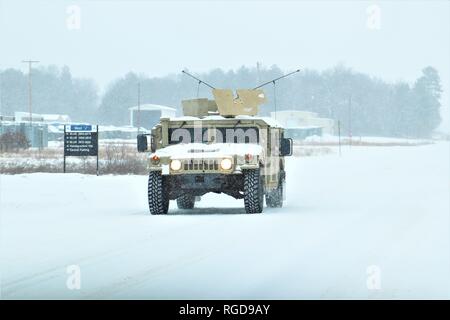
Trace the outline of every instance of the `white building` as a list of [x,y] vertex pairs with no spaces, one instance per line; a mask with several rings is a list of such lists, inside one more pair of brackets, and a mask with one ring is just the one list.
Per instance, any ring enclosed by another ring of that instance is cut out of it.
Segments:
[[335,122],[333,119],[325,118],[318,117],[317,113],[307,111],[289,110],[283,110],[281,111],[271,112],[271,117],[275,119],[283,125],[292,136],[294,138],[303,138],[309,135],[316,135],[329,134],[333,135],[335,132]]
[[[71,122],[71,118],[67,115],[57,114],[40,114],[32,113],[32,122],[41,122],[49,124],[66,124]],[[29,122],[30,120],[30,113],[28,112],[16,112],[15,111],[14,116],[16,122]]]
[[67,124],[71,123],[71,119],[68,115],[60,114],[42,114],[41,116],[43,117],[44,121],[45,122],[49,124]]
[[[30,122],[30,113],[28,112],[14,112],[14,116],[15,122]],[[31,116],[32,123],[33,122],[43,122],[43,118],[41,114],[32,113]]]
[[176,109],[169,107],[160,105],[152,104],[145,104],[140,106],[141,107],[136,106],[129,108],[130,114],[130,125],[134,127],[140,126],[147,129],[151,129],[155,125],[158,123],[161,117],[176,117]]

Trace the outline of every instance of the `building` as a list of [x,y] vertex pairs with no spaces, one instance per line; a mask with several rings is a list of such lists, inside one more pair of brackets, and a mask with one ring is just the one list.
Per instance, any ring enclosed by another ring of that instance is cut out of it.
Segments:
[[[60,114],[40,114],[32,113],[31,117],[33,126],[38,125],[45,126],[46,128],[47,134],[43,135],[50,141],[62,140],[63,136],[64,124],[71,124],[71,120],[68,115]],[[18,111],[14,113],[14,121],[17,123],[24,123],[26,124],[30,122],[30,113]],[[43,145],[47,146],[47,143],[43,143]],[[35,145],[31,142],[32,146]],[[26,136],[30,139],[31,137]]]
[[[151,129],[151,128],[158,123],[161,117],[176,117],[176,109],[169,107],[160,105],[152,104],[145,104],[140,106],[141,107],[136,106],[129,108],[130,114],[130,125],[133,127],[137,127],[139,126],[147,129]],[[140,108],[140,114],[137,113]]]
[[14,116],[10,116],[0,115],[0,122],[7,121],[13,122],[15,121],[15,117]]
[[[112,139],[135,140],[138,133],[138,129],[137,127],[127,126],[99,126],[99,139]],[[141,127],[139,130],[140,133],[149,133],[146,129]]]
[[[38,114],[32,113],[32,122],[41,122],[46,123],[50,125],[68,124],[72,121],[68,115],[58,114]],[[27,112],[15,112],[14,114],[14,118],[16,122],[29,122],[30,120],[30,114]]]
[[64,124],[68,124],[72,121],[68,115],[54,114],[41,114],[31,113],[31,124],[30,121],[30,113],[28,112],[16,111],[18,112],[14,112],[14,116],[4,116],[0,115],[0,134],[8,132],[16,132],[24,134],[29,142],[31,147],[36,148],[44,148],[48,146],[48,140],[61,140],[63,136],[63,132]]
[[19,133],[23,134],[26,138],[32,148],[43,148],[48,147],[48,125],[46,124],[36,122],[31,124],[31,126],[29,122],[20,122],[4,121],[0,121],[0,135],[8,132]]
[[71,119],[68,115],[60,114],[42,114],[43,120],[46,123],[50,125],[54,125],[69,124],[71,123]]
[[[30,122],[30,113],[28,112],[22,112],[18,111],[20,112],[15,112],[14,115],[15,121],[19,123],[24,122]],[[33,123],[36,122],[40,122],[40,123],[44,122],[44,119],[42,115],[40,114],[31,113],[31,120]]]
[[318,117],[317,113],[307,111],[291,110],[283,110],[281,111],[271,112],[271,117],[275,119],[285,127],[287,136],[296,139],[303,139],[309,136],[328,134],[333,135],[335,132],[335,121],[332,119]]

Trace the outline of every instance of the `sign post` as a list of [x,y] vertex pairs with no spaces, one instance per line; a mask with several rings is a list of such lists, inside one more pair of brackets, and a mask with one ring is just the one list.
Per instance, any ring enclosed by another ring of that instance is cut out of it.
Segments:
[[96,163],[96,175],[99,176],[99,162],[98,147],[98,125],[96,125],[96,129],[97,143],[97,148]]
[[65,148],[66,141],[65,143],[66,139],[66,125],[64,125],[64,150],[63,154],[64,152],[63,163],[63,173],[66,173],[66,146]]
[[99,174],[98,159],[98,125],[90,125],[81,124],[77,125],[64,125],[64,174],[66,171],[66,156],[96,156],[96,171],[97,175]]

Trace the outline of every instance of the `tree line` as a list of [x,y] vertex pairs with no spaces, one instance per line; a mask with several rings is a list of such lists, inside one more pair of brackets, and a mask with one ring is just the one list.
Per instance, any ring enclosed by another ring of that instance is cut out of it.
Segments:
[[[429,137],[440,123],[440,99],[442,91],[439,74],[436,69],[430,66],[424,68],[419,78],[413,83],[402,81],[391,83],[339,65],[328,70],[320,71],[305,69],[294,75],[264,87],[268,101],[260,110],[261,115],[269,115],[271,111],[290,109],[316,112],[320,116],[340,121],[343,132],[351,130],[353,135],[372,135],[406,137]],[[151,103],[175,107],[181,112],[180,100],[198,97],[212,97],[210,89],[181,73],[160,77],[149,77],[143,74],[129,73],[111,83],[101,97],[94,80],[73,78],[67,67],[60,68],[49,66],[34,69],[32,74],[33,84],[33,111],[37,113],[57,113],[70,115],[73,121],[88,121],[102,124],[125,125],[129,122],[128,108],[138,104],[138,83],[140,87],[140,104]],[[218,88],[251,88],[282,75],[282,70],[276,66],[269,67],[242,67],[237,70],[228,70],[217,69],[194,75]],[[28,99],[28,75],[16,69],[7,69],[0,72],[0,92],[1,114],[6,115],[12,114],[16,111],[27,111]]]

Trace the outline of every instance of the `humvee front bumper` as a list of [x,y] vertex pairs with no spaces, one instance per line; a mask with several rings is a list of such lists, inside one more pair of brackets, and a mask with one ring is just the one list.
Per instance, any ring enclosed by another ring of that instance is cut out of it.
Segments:
[[209,192],[224,193],[239,199],[243,197],[243,190],[244,186],[243,181],[243,175],[238,173],[227,174],[213,173],[200,173],[196,174],[188,174],[164,175],[164,179],[166,179],[170,199],[175,199],[184,194],[188,193],[195,196],[201,196]]

